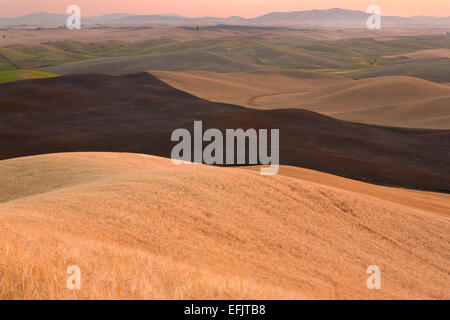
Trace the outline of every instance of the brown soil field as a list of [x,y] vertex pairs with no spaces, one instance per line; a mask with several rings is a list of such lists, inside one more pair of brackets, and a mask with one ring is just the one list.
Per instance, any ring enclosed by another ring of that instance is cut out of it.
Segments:
[[450,168],[448,155],[450,148],[449,130],[418,130],[381,127],[341,121],[309,111],[296,109],[254,110],[227,104],[216,103],[201,99],[171,87],[146,72],[134,75],[114,76],[87,74],[35,80],[30,80],[0,85],[0,96],[2,116],[0,120],[0,158],[4,159],[32,155],[60,152],[101,151],[141,153],[169,157],[174,144],[170,140],[172,131],[177,128],[193,129],[193,120],[202,120],[205,128],[216,128],[223,130],[230,128],[280,129],[280,164],[304,167],[365,181],[383,184],[439,191],[450,191]]
[[[278,176],[261,176],[256,172],[234,168],[222,168],[200,165],[174,166],[170,160],[146,155],[111,153],[77,153],[45,155],[0,161],[0,175],[9,182],[0,185],[0,299],[97,299],[101,298],[124,299],[361,299],[449,299],[449,220],[435,207],[449,208],[449,195],[416,192],[418,202],[412,201],[406,205],[351,190],[371,190],[372,186],[347,180],[343,189],[336,187],[343,183],[341,178],[308,172],[309,178]],[[368,290],[366,286],[368,265],[379,265],[381,269],[381,290]],[[79,265],[82,273],[80,290],[68,290],[66,269],[70,265]],[[377,187],[381,193],[404,195],[404,190]]]
[[[424,130],[374,126],[342,121],[309,111],[297,109],[279,109],[275,110],[246,110],[212,114],[203,117],[203,130],[210,128],[217,128],[223,132],[227,128],[280,129],[280,164],[295,166],[336,174],[342,176],[375,183],[394,186],[404,186],[423,189],[426,184],[428,190],[448,192],[448,187],[450,183],[450,160],[448,156],[450,148],[450,130]],[[192,122],[182,126],[192,130]]]

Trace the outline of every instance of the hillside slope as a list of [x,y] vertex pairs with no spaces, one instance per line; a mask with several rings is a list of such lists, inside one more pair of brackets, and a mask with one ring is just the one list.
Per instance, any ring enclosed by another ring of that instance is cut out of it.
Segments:
[[222,73],[201,71],[178,72],[166,71],[158,71],[152,70],[150,72],[166,83],[178,89],[211,101],[236,104],[251,108],[260,108],[254,102],[265,96],[269,96],[275,93],[281,93],[285,94],[295,92],[310,91],[324,86],[328,86],[339,83],[352,82],[351,80],[333,75],[302,71],[293,71],[285,75],[281,74],[261,73],[237,72]]
[[233,103],[256,109],[300,108],[317,112],[347,121],[389,126],[416,128],[445,129],[450,129],[450,108],[448,108],[450,96],[450,88],[444,84],[439,84],[417,78],[400,76],[390,76],[362,79],[357,81],[327,74],[302,72],[294,73],[286,76],[260,73],[222,73],[197,71],[183,72],[153,71],[151,72],[170,85],[208,100],[219,102]]
[[450,81],[450,58],[444,57],[439,57],[419,59],[415,59],[414,58],[396,59],[392,59],[392,61],[388,61],[377,68],[373,70],[351,73],[350,76],[356,79],[371,77],[392,76],[406,76],[415,77],[439,83],[445,83]]
[[203,120],[204,128],[233,129],[243,128],[280,129],[280,164],[300,166],[362,180],[385,184],[435,190],[450,191],[450,165],[448,156],[450,148],[450,130],[419,130],[390,128],[351,123],[330,118],[310,111],[290,109],[270,110],[252,110],[237,106],[206,101],[171,87],[147,73],[116,77],[96,74],[76,75],[20,82],[0,85],[0,159],[57,152],[101,151],[142,153],[170,157],[172,148],[171,135],[174,129],[181,128],[193,129],[193,120]]
[[[342,121],[309,111],[296,109],[280,109],[276,110],[245,110],[207,115],[203,119],[203,130],[210,128],[217,128],[223,132],[227,128],[259,129],[270,128],[278,128],[280,132],[280,163],[327,172],[355,179],[388,185],[404,186],[437,191],[449,191],[450,183],[450,130],[426,130],[408,129],[374,126]],[[182,126],[191,130],[193,124],[189,123]]]
[[252,101],[256,108],[301,108],[325,114],[343,120],[380,125],[419,128],[450,129],[450,110],[447,106],[450,98],[450,90],[448,86],[412,77],[391,76],[387,77],[379,77],[346,82],[325,86],[304,92],[300,92],[273,94],[258,97]]
[[[0,243],[3,250],[0,256],[0,298],[5,299],[23,298],[78,299],[119,298],[198,299],[276,299],[294,298],[307,299],[390,299],[449,299],[448,217],[360,194],[302,180],[280,176],[264,177],[246,170],[195,165],[174,166],[170,160],[145,155],[100,153],[78,153],[74,154],[57,154],[0,161],[0,173],[9,183],[0,185]],[[382,272],[382,289],[371,291],[366,288],[366,268],[371,265],[380,265]],[[82,272],[82,290],[66,290],[66,270],[69,265],[78,265]],[[433,199],[448,207],[448,196],[441,195]],[[334,176],[328,176],[332,185]]]

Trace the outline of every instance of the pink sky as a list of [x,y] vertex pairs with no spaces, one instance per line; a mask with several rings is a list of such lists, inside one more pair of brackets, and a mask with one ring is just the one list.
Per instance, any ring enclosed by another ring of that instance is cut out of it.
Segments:
[[300,0],[0,0],[0,17],[13,17],[41,11],[56,13],[65,13],[65,9],[72,4],[80,5],[83,16],[93,16],[111,13],[160,14],[172,13],[190,17],[207,16],[226,17],[234,15],[245,17],[254,17],[274,11],[297,11],[315,9],[327,9],[335,7],[365,11],[368,6],[375,4],[381,7],[383,15],[411,16],[418,15],[450,16],[450,0],[316,0],[312,1]]

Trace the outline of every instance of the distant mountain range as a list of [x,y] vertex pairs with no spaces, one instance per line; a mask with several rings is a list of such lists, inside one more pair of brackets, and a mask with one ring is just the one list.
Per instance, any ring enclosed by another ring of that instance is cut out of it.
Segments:
[[[136,15],[123,13],[104,15],[96,17],[88,17],[82,18],[82,24],[87,25],[176,25],[180,26],[191,25],[213,25],[217,24],[228,25],[271,26],[290,27],[311,26],[338,27],[342,28],[349,27],[360,27],[364,28],[369,14],[363,11],[334,8],[335,9],[286,12],[274,12],[254,18],[248,19],[236,16],[227,18],[207,17],[192,18],[184,17],[172,14],[162,15]],[[23,25],[34,26],[61,26],[65,25],[68,15],[64,14],[56,14],[41,12],[15,18],[8,18],[0,19],[0,26],[19,26]],[[450,17],[433,17],[423,16],[405,17],[383,16],[382,21],[383,27],[432,26],[450,26]]]

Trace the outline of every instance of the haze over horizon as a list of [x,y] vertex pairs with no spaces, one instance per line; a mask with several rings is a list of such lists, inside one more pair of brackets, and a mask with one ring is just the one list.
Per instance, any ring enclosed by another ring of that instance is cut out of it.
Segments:
[[246,18],[252,18],[276,11],[286,12],[293,11],[303,11],[317,9],[322,10],[339,7],[339,8],[365,11],[368,6],[375,4],[381,7],[383,15],[405,17],[418,16],[450,17],[450,4],[448,0],[430,0],[426,2],[419,0],[382,0],[372,1],[350,0],[317,0],[312,4],[306,4],[291,0],[280,0],[276,2],[265,0],[217,0],[213,2],[204,0],[192,0],[188,2],[181,0],[168,0],[163,3],[157,3],[146,0],[130,0],[125,3],[119,0],[96,0],[95,2],[87,0],[42,0],[38,2],[30,0],[0,0],[0,18],[11,18],[39,12],[64,13],[69,5],[75,4],[81,7],[84,16],[97,16],[105,14],[121,13],[138,14],[175,14],[187,17],[213,16],[223,18],[233,16],[240,16]]

